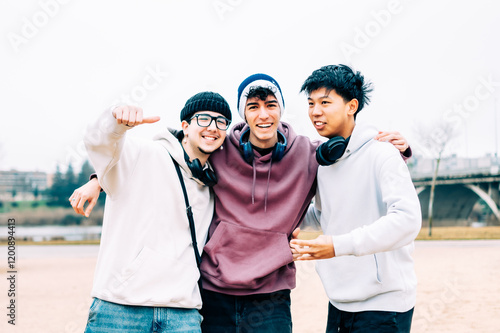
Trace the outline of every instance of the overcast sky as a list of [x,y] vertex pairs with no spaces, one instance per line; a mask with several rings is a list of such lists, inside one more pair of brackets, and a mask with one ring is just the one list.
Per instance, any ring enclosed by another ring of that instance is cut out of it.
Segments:
[[376,85],[371,105],[363,111],[360,120],[375,122],[380,129],[397,130],[406,136],[418,154],[422,136],[421,126],[431,127],[444,121],[451,122],[458,135],[448,152],[470,157],[494,154],[498,143],[495,134],[500,121],[494,112],[500,112],[500,3],[493,0],[456,1],[446,0],[285,1],[239,0],[143,1],[12,0],[0,2],[1,45],[0,50],[0,90],[2,113],[0,124],[0,170],[35,170],[53,172],[58,164],[64,171],[70,161],[77,169],[86,157],[82,142],[84,127],[108,106],[121,99],[142,106],[147,115],[162,116],[160,123],[140,126],[128,133],[148,138],[166,127],[180,127],[179,112],[187,98],[200,91],[209,90],[220,92],[232,106],[234,122],[241,121],[236,111],[237,86],[248,75],[261,71],[275,77],[282,87],[286,105],[284,120],[290,122],[299,133],[318,138],[308,118],[306,97],[298,92],[302,82],[314,70],[323,65],[345,63],[361,72]]

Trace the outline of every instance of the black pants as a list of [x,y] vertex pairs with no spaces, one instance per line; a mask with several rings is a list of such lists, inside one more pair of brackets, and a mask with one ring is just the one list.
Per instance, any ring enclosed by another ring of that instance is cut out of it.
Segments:
[[351,312],[341,311],[329,303],[328,319],[326,332],[345,333],[409,333],[410,331],[413,313],[413,309],[403,313],[396,312],[376,311]]
[[292,333],[292,327],[290,305],[290,290],[284,290],[266,294],[260,294],[244,296],[233,296],[205,290],[202,292],[203,302],[201,313],[203,317],[202,328],[202,333]]

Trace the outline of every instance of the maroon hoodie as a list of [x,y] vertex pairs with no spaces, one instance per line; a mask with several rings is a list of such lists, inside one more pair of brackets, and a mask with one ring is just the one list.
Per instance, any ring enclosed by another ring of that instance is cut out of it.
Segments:
[[204,249],[201,267],[204,289],[234,295],[246,295],[260,293],[268,293],[295,287],[295,267],[289,245],[289,240],[294,229],[298,226],[316,191],[316,176],[318,165],[315,158],[315,150],[319,142],[311,142],[308,137],[296,135],[290,125],[282,122],[278,129],[287,137],[287,145],[284,156],[280,161],[272,161],[270,153],[262,156],[254,150],[254,158],[252,163],[246,162],[242,156],[239,141],[241,134],[249,127],[244,123],[237,124],[228,135],[224,143],[224,148],[211,155],[210,159],[218,178],[218,184],[213,188],[216,194],[215,211],[209,233],[209,239]]

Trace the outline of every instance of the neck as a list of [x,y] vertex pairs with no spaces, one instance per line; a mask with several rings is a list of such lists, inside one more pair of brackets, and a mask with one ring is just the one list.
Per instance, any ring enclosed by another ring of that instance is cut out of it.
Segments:
[[346,139],[351,136],[352,133],[356,124],[355,124],[354,120],[353,120],[349,122],[342,131],[342,132],[340,135],[345,139]]
[[203,167],[207,161],[209,157],[209,154],[202,153],[199,149],[195,148],[193,150],[192,146],[191,146],[184,142],[182,142],[182,147],[183,145],[184,150],[189,157],[189,160],[192,161],[195,159],[199,159],[200,162]]
[[254,146],[259,148],[261,149],[265,149],[270,148],[275,146],[278,141],[278,136],[277,132],[276,132],[273,137],[267,140],[263,141],[264,140],[259,140],[250,133],[248,141]]

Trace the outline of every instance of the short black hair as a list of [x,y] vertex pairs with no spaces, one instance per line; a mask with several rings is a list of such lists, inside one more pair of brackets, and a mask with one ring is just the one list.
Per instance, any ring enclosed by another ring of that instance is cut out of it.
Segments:
[[364,76],[358,71],[354,71],[348,66],[340,64],[338,65],[330,65],[324,66],[319,69],[314,71],[305,81],[302,86],[300,92],[305,92],[309,95],[314,91],[324,88],[329,92],[333,90],[340,96],[341,96],[346,103],[354,99],[358,99],[358,108],[354,116],[363,109],[364,106],[369,104],[370,100],[370,94],[373,90],[373,86],[371,82],[365,82]]
[[251,98],[258,97],[260,100],[265,101],[269,95],[276,97],[276,92],[274,88],[270,87],[267,87],[257,86],[255,87],[250,87],[249,91],[246,96],[247,100]]

